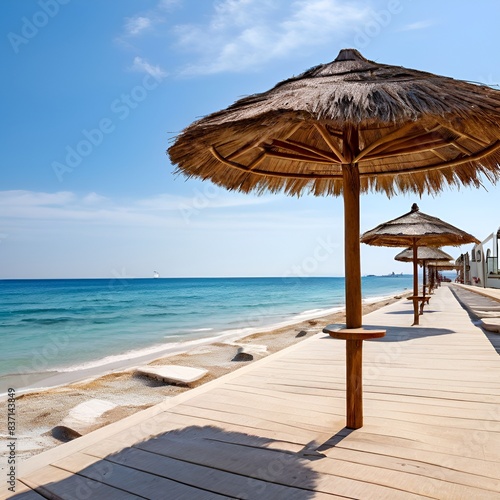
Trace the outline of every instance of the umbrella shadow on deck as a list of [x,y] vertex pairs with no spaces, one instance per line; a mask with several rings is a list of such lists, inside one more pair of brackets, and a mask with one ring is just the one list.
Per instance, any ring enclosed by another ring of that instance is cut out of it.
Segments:
[[373,325],[367,324],[363,327],[368,329],[373,328],[386,328],[386,335],[381,338],[366,341],[380,342],[384,343],[391,342],[403,342],[420,338],[454,334],[455,330],[443,328],[436,328],[420,326],[391,326],[385,327],[378,325]]
[[[412,318],[414,314],[413,310],[401,310],[397,311],[389,311],[384,314],[391,315],[406,315]],[[438,310],[428,309],[424,309],[423,315],[438,313],[441,312]],[[420,317],[422,317],[422,313],[421,312]]]
[[[394,342],[403,342],[415,339],[427,337],[433,337],[457,333],[455,330],[443,328],[436,328],[421,326],[390,326],[366,324],[364,322],[363,328],[368,330],[372,329],[376,330],[381,328],[386,330],[386,336],[379,338],[365,340],[364,342],[379,342],[383,343]],[[338,340],[326,335],[321,339],[326,340],[338,341]],[[339,325],[339,329],[345,327],[345,325]]]
[[[47,498],[62,497],[90,498],[94,499],[131,498],[134,494],[147,498],[168,498],[215,499],[231,497],[236,498],[283,498],[290,497],[304,499],[315,497],[318,475],[311,467],[303,454],[291,451],[289,443],[245,433],[228,431],[215,426],[199,426],[195,425],[162,433],[123,448],[115,441],[109,440],[110,449],[120,449],[113,453],[106,454],[106,440],[57,462],[57,468],[74,473],[58,481],[38,482],[39,486],[35,488],[33,474],[25,479],[28,485]],[[129,432],[145,432],[152,427],[161,426],[161,422],[146,421]],[[11,498],[24,498],[24,494],[20,493]]]

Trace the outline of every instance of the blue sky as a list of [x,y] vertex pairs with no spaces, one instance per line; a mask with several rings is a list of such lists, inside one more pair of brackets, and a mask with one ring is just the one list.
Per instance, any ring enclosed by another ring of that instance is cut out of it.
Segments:
[[[163,276],[277,276],[296,275],[343,276],[343,203],[341,198],[289,197],[269,194],[258,197],[227,192],[208,183],[176,177],[165,152],[175,135],[197,118],[230,105],[240,97],[269,89],[278,81],[335,58],[341,48],[356,47],[368,59],[492,85],[500,84],[498,20],[500,16],[500,3],[493,0],[474,2],[411,0],[201,0],[119,0],[103,2],[88,0],[5,0],[1,3],[2,113],[2,150],[0,176],[0,278],[125,277],[151,277],[155,269]],[[389,200],[382,193],[361,196],[361,231],[366,230],[409,211],[411,204],[416,201],[423,212],[439,217],[483,239],[500,225],[497,211],[500,189],[485,182],[486,189],[450,189],[435,197],[397,196]],[[411,266],[392,260],[400,250],[362,246],[362,274],[411,273]],[[471,248],[444,248],[454,256]]]

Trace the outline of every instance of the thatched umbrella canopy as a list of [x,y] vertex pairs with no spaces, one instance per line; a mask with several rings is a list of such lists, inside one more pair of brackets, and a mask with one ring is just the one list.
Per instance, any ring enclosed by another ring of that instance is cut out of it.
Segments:
[[[332,63],[317,66],[300,75],[281,82],[269,91],[243,98],[224,110],[214,113],[191,124],[175,140],[168,153],[178,172],[190,177],[209,179],[217,185],[244,192],[284,191],[289,194],[344,195],[345,225],[346,324],[349,329],[361,328],[361,283],[359,231],[359,194],[371,190],[383,192],[390,196],[397,192],[436,193],[448,185],[481,185],[483,175],[494,183],[500,176],[500,92],[490,88],[427,73],[368,61],[355,49],[344,49]],[[362,426],[362,415],[360,409],[355,423],[349,422],[349,426]],[[357,395],[361,392],[361,380],[355,383]]]
[[[450,255],[438,248],[419,246],[417,249],[417,261],[423,266],[423,295],[425,298],[426,292],[426,266],[429,262],[444,261],[449,261],[453,258]],[[410,247],[397,254],[394,258],[396,260],[406,262],[413,262],[413,248]]]
[[372,245],[394,247],[411,246],[412,250],[413,270],[414,277],[413,286],[414,318],[414,325],[419,325],[418,298],[418,249],[419,245],[430,246],[459,246],[463,244],[479,241],[475,237],[440,219],[421,212],[415,202],[411,207],[411,211],[397,218],[384,223],[364,233],[361,237],[361,242]]
[[458,278],[462,270],[463,270],[463,266],[451,261],[449,262],[435,261],[431,261],[426,264],[432,273],[432,277],[435,282],[437,280],[439,271],[450,270],[455,270],[457,273]]
[[[426,263],[430,261],[448,261],[452,259],[452,256],[451,256],[442,250],[436,247],[437,248],[423,246],[419,246],[417,250],[417,261],[421,264]],[[413,262],[413,249],[410,247],[397,254],[394,258],[395,260],[405,262]]]

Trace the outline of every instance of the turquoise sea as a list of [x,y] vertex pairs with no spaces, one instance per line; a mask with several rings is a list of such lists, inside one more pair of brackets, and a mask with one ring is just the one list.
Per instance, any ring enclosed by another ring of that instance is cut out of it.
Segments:
[[[165,344],[182,342],[234,333],[249,333],[288,321],[292,323],[344,307],[344,278],[294,278],[188,278],[122,279],[0,280],[0,381],[12,375],[73,371],[90,367],[97,367],[118,359],[129,359],[165,348]],[[363,298],[368,301],[390,296],[412,287],[412,275],[400,275],[392,277],[365,276],[362,281]],[[1,385],[0,392],[7,390]]]

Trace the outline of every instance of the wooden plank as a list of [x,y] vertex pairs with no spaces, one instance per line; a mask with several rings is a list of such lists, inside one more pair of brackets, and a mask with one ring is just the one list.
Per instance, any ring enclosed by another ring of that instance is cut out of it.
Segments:
[[[295,398],[274,400],[273,395],[258,394],[252,393],[234,393],[234,391],[225,391],[223,392],[215,392],[209,397],[196,398],[188,403],[188,406],[195,406],[201,408],[215,408],[222,405],[228,411],[234,413],[241,413],[266,416],[273,414],[283,414],[283,418],[293,412],[296,420],[300,420],[303,424],[312,425],[329,425],[318,422],[318,414],[323,414],[325,420],[331,412],[343,408],[339,398],[333,398],[329,401],[322,398],[322,404],[318,404],[314,407],[306,406],[300,397],[295,396]],[[267,402],[273,403],[272,410],[265,406]]]
[[[133,463],[134,449],[125,449],[107,458],[92,456],[85,453],[77,453],[53,464],[54,466],[88,479],[96,479],[101,483],[137,495],[142,498],[162,498],[162,492],[167,492],[171,498],[187,498],[195,500],[219,500],[226,498],[207,489],[198,487],[193,487],[178,480],[172,480],[143,468],[137,469]],[[93,495],[104,499],[99,488]],[[147,465],[151,465],[150,454],[144,459],[148,458]]]
[[[266,420],[248,415],[237,415],[221,411],[212,410],[190,407],[184,406],[172,410],[173,412],[184,417],[190,417],[192,416],[204,419],[207,422],[216,424],[218,422],[238,425],[247,432],[262,434],[268,432],[270,436],[277,436],[281,440],[300,443],[304,444],[315,439],[327,439],[330,435],[330,431],[312,430],[309,431],[280,421]],[[343,419],[343,416],[338,416],[338,419]]]
[[[343,441],[336,446],[324,451],[329,458],[344,463],[353,463],[359,465],[379,468],[404,473],[405,481],[416,481],[423,484],[423,479],[432,479],[440,481],[433,484],[433,488],[443,493],[448,490],[451,484],[455,484],[486,491],[500,493],[500,479],[485,476],[482,470],[477,473],[471,473],[444,466],[449,458],[441,455],[437,461],[431,462],[427,453],[421,460],[403,458],[386,454],[392,450],[385,446],[385,454],[375,454],[349,448],[348,439],[344,446]],[[327,462],[316,461],[326,472],[338,466],[338,462],[334,465]],[[413,487],[412,491],[424,494],[424,491],[418,491],[418,485]],[[469,498],[476,498],[473,492],[469,492]],[[435,461],[437,457],[433,457]]]
[[[304,490],[286,485],[276,484],[267,480],[250,477],[243,474],[236,474],[214,468],[213,464],[208,465],[201,465],[183,460],[178,460],[162,454],[155,453],[139,448],[130,448],[124,453],[115,454],[107,457],[110,462],[152,474],[164,478],[171,479],[198,489],[230,497],[241,498],[248,497],[250,492],[262,498],[291,499],[304,499]],[[197,448],[197,442],[185,439],[185,446]],[[201,496],[186,496],[186,498],[210,498],[201,491]],[[169,489],[169,494],[173,498],[179,498]],[[326,498],[340,498],[327,495]],[[101,455],[92,451],[97,456]]]
[[42,500],[45,498],[35,491],[26,485],[21,482],[17,479],[14,492],[8,489],[10,486],[2,484],[0,487],[0,498],[4,499],[13,498],[17,500]]
[[[457,400],[446,400],[434,398],[414,397],[403,394],[393,396],[381,393],[374,394],[367,392],[365,399],[367,406],[375,411],[379,407],[394,414],[402,414],[411,413],[419,419],[421,415],[433,417],[446,417],[452,419],[459,419],[458,428],[476,428],[485,422],[489,422],[489,429],[494,428],[494,421],[492,417],[498,409],[498,403],[491,403]],[[198,398],[187,405],[209,409],[224,410],[234,413],[239,413],[251,410],[254,416],[265,417],[269,415],[269,407],[265,403],[272,403],[272,396],[245,393],[243,399],[239,394],[230,393],[229,395],[223,394],[211,394],[212,397]],[[272,406],[273,414],[279,415],[282,421],[292,413],[295,420],[299,420],[306,425],[311,423],[316,429],[318,416],[322,414],[328,427],[328,416],[342,410],[342,401],[336,399],[331,401],[329,405],[302,408],[303,402],[299,399],[285,401],[287,405],[276,401]],[[465,422],[468,418],[472,424]],[[500,430],[500,422],[496,427]],[[439,423],[439,418],[434,422]]]
[[299,487],[306,491],[312,491],[347,496],[351,498],[366,498],[367,493],[373,498],[409,499],[422,497],[405,491],[359,480],[349,479],[331,474],[318,474],[314,469],[314,462],[303,458],[301,456],[258,448],[251,448],[219,442],[206,442],[199,440],[192,446],[186,446],[185,442],[170,439],[166,436],[157,440],[139,444],[138,448],[192,463],[203,464],[223,470],[263,480],[267,480],[277,484]]
[[459,449],[446,452],[436,446],[430,446],[414,440],[409,446],[408,438],[364,432],[350,435],[347,439],[333,441],[333,446],[327,441],[321,448],[323,453],[329,454],[328,450],[334,446],[351,450],[358,450],[374,457],[385,456],[406,460],[413,460],[451,469],[480,477],[484,477],[498,481],[498,462],[481,459],[476,456],[466,456],[457,453]]
[[229,410],[227,404],[214,402],[204,404],[196,405],[186,405],[186,407],[194,410],[200,413],[206,412],[207,414],[212,411],[223,413],[234,417],[235,421],[251,412],[254,419],[271,425],[286,422],[286,428],[292,430],[303,431],[306,433],[323,433],[328,434],[336,420],[343,417],[344,413],[341,411],[327,415],[323,415],[321,421],[318,420],[318,414],[315,421],[313,413],[308,418],[303,415],[298,415],[293,412],[278,411],[274,407],[272,411],[260,408],[254,408],[252,412],[252,406],[245,407],[232,404]]
[[[249,438],[256,436],[260,439],[265,440],[269,447],[273,447],[274,443],[276,448],[294,451],[302,448],[311,436],[310,433],[307,437],[297,438],[297,433],[291,433],[279,432],[275,429],[271,428],[257,430],[255,427],[245,425],[240,422],[230,422],[219,420],[214,420],[202,416],[200,417],[184,414],[177,414],[169,413],[168,415],[164,415],[166,426],[172,426],[174,422],[178,431],[187,429],[191,432],[235,432]],[[124,447],[131,442],[128,437],[117,434],[111,437],[117,441],[122,442]],[[344,427],[343,417],[339,417],[335,425],[334,429],[340,429]],[[149,438],[138,439],[133,442],[135,446]],[[160,436],[167,435],[167,431],[156,434]],[[159,416],[156,424],[161,424],[161,420]]]
[[383,418],[371,417],[370,423],[363,431],[382,436],[386,438],[394,437],[408,440],[408,447],[418,446],[424,449],[439,449],[447,453],[462,454],[467,457],[475,453],[483,459],[498,462],[499,458],[498,433],[483,431],[462,431],[444,426],[440,427],[427,424],[411,423]]
[[353,461],[353,453],[332,453],[330,459],[314,461],[311,466],[316,472],[338,475],[349,479],[368,482],[383,486],[394,487],[394,485],[403,485],[406,492],[433,498],[454,500],[460,498],[488,499],[497,500],[500,490],[491,479],[488,484],[495,489],[488,489],[483,486],[487,481],[484,477],[481,483],[476,476],[476,485],[462,484],[458,482],[465,479],[463,474],[458,474],[441,467],[432,467],[422,463],[415,463],[405,462],[396,464],[396,460],[390,461],[386,458],[381,457],[372,463]]
[[[415,391],[420,394],[430,393],[439,398],[441,394],[445,397],[453,398],[463,394],[466,398],[482,397],[497,400],[500,395],[500,387],[496,388],[490,384],[484,383],[486,387],[476,383],[470,384],[460,381],[456,383],[450,382],[426,380],[424,382],[417,380],[405,379],[388,375],[387,371],[392,374],[393,370],[383,367],[374,372],[365,369],[365,388],[367,392],[379,393],[384,392],[386,388],[389,393],[396,392],[410,393],[410,391]],[[236,391],[274,394],[279,398],[294,398],[293,394],[289,393],[286,385],[280,386],[277,392],[270,383],[244,383],[244,381],[231,381],[222,388]],[[341,389],[345,383],[340,378],[338,382],[332,382],[330,388],[318,390],[310,383],[311,392],[300,391],[307,397],[321,401],[323,395],[329,397],[343,397]]]
[[251,410],[255,409],[259,411],[264,411],[272,405],[273,411],[282,412],[289,415],[292,411],[295,416],[313,417],[317,423],[318,416],[323,416],[328,417],[334,409],[343,409],[342,399],[338,398],[332,398],[330,402],[321,397],[321,404],[314,404],[312,399],[308,400],[306,405],[301,397],[280,398],[274,398],[275,392],[270,394],[265,392],[237,392],[233,390],[221,390],[212,392],[212,397],[204,398],[198,398],[189,404],[197,406],[205,404],[205,402],[214,403],[226,403],[231,400],[233,405]]
[[23,483],[35,490],[41,495],[46,498],[61,498],[65,499],[82,498],[102,498],[108,500],[136,500],[140,498],[145,498],[129,493],[122,489],[117,489],[94,479],[70,472],[51,465],[49,465],[22,478]]

